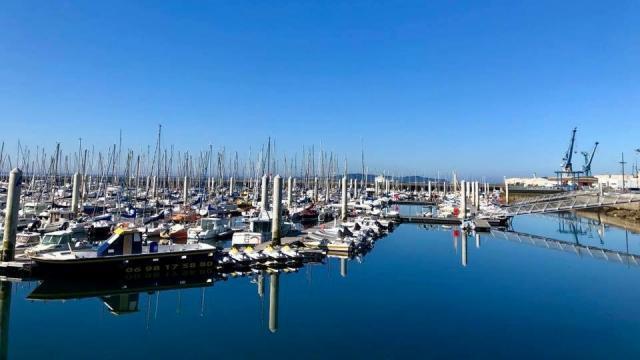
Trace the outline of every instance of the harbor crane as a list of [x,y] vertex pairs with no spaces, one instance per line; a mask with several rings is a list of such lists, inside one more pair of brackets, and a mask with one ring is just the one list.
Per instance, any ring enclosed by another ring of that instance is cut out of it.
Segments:
[[563,159],[562,168],[563,171],[567,173],[572,173],[573,171],[572,162],[573,152],[574,154],[575,136],[577,131],[577,127],[575,128],[574,128],[572,132],[572,136],[570,142],[569,147]]
[[591,176],[591,165],[598,146],[600,142],[595,142],[595,144],[591,152],[591,153],[584,151],[582,153],[583,156],[585,161],[585,165],[583,167],[584,174],[587,176]]

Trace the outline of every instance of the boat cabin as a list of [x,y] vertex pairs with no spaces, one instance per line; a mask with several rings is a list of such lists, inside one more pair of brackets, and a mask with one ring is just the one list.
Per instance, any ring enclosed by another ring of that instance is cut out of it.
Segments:
[[16,234],[16,248],[33,246],[33,245],[40,243],[40,234],[36,232],[23,232]]
[[143,241],[142,238],[142,232],[136,229],[125,229],[119,228],[114,231],[113,235],[99,246],[97,250],[97,256],[101,257],[106,256],[141,254]]
[[27,202],[23,204],[22,209],[23,214],[32,214],[34,215],[46,210],[47,208],[47,204],[38,202]]
[[200,221],[200,227],[204,230],[210,230],[218,228],[222,226],[224,226],[225,220],[218,218],[202,218]]
[[75,241],[73,237],[73,232],[65,230],[60,231],[56,231],[44,234],[41,239],[40,242],[41,245],[54,245],[58,247],[62,245],[73,244]]
[[254,246],[270,240],[271,240],[271,233],[251,232],[235,232],[232,237],[232,246],[245,246],[250,245]]
[[51,224],[60,223],[72,220],[74,214],[70,211],[61,209],[51,209],[42,213],[37,216],[46,221],[45,222]]
[[254,219],[251,219],[250,224],[249,231],[251,232],[262,233],[271,233],[272,220],[268,219],[265,219],[258,218]]

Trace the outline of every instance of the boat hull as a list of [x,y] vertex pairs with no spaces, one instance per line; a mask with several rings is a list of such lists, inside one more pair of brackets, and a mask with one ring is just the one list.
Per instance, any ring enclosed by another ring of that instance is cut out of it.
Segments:
[[169,274],[186,274],[211,271],[216,269],[218,264],[218,253],[216,249],[201,249],[171,253],[158,253],[102,257],[83,259],[55,259],[33,258],[34,265],[33,270],[34,275],[41,278],[75,277],[80,278],[92,277],[96,275],[105,276],[123,276],[127,277],[144,276],[165,276]]

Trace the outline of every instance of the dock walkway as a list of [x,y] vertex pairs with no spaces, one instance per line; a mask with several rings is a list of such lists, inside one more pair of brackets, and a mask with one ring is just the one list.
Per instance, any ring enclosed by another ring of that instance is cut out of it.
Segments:
[[392,200],[388,204],[395,205],[417,205],[428,206],[432,206],[436,205],[435,202],[431,201],[415,200]]
[[412,223],[431,224],[454,225],[461,225],[462,221],[458,218],[454,218],[452,217],[448,218],[428,217],[421,216],[417,215],[410,216],[404,215],[399,215],[398,220],[402,223]]

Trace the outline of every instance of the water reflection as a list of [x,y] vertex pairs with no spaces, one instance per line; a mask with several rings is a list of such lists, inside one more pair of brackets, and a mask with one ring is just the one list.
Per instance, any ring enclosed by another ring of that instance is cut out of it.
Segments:
[[[181,314],[181,307],[182,291],[195,288],[201,288],[200,311],[200,316],[205,316],[206,289],[218,283],[250,278],[250,284],[255,285],[260,309],[261,321],[264,321],[265,300],[268,300],[268,331],[275,334],[279,328],[279,317],[280,277],[298,271],[298,269],[269,269],[256,271],[248,274],[240,273],[217,273],[198,276],[193,275],[174,277],[135,278],[119,279],[111,281],[101,281],[79,280],[71,282],[57,279],[49,279],[38,282],[34,289],[27,295],[27,300],[52,301],[95,298],[100,300],[110,314],[120,316],[144,311],[145,327],[148,331],[157,319],[161,293],[174,290],[177,294],[175,310],[177,314]],[[338,259],[340,266],[340,277],[345,278],[348,273],[348,263],[353,260],[362,261],[363,253],[356,256],[348,256],[341,254],[328,254],[329,259]],[[3,310],[3,326],[8,323],[9,308],[11,292],[11,283],[7,282],[3,284]],[[314,263],[306,267],[310,277],[311,273],[310,266],[319,265]],[[265,292],[268,280],[268,299],[265,299]],[[6,332],[2,331],[2,340],[6,342]],[[141,298],[146,292],[147,296],[146,301]]]
[[270,275],[270,284],[269,307],[269,332],[275,333],[278,329],[278,311],[279,289],[279,274],[275,273]]
[[467,239],[468,235],[466,231],[462,231],[461,251],[461,255],[462,253],[461,259],[461,263],[463,267],[466,267],[468,263],[467,252]]
[[[572,253],[579,256],[585,256],[617,263],[632,265],[640,265],[640,251],[630,252],[629,245],[629,230],[619,228],[605,224],[595,219],[583,218],[572,213],[560,213],[555,216],[551,215],[537,215],[529,216],[529,220],[539,218],[556,223],[555,234],[563,235],[563,238],[515,230],[513,227],[504,229],[492,229],[489,233],[483,234],[474,231],[470,232],[464,231],[457,227],[451,228],[445,226],[425,224],[419,226],[428,231],[450,231],[453,238],[453,250],[457,254],[460,247],[460,265],[466,268],[469,264],[468,237],[474,237],[476,249],[480,249],[483,237],[487,239],[506,240],[523,244],[531,245],[551,250],[557,250]],[[622,238],[611,238],[609,243],[605,243],[605,233],[615,231],[618,235],[625,234]],[[457,243],[460,237],[460,245]]]
[[345,258],[341,259],[340,260],[340,274],[343,278],[347,277],[347,259],[343,259]]
[[[105,312],[123,318],[117,320],[120,325],[135,320],[149,329],[155,324],[157,328],[161,322],[156,322],[161,311],[182,314],[182,307],[187,308],[188,300],[192,300],[191,307],[196,315],[218,318],[221,312],[206,314],[207,304],[227,305],[218,298],[212,298],[212,286],[217,294],[239,291],[217,287],[232,285],[226,281],[238,283],[245,279],[249,284],[239,284],[246,292],[249,311],[232,319],[245,329],[247,323],[245,317],[249,315],[249,324],[257,324],[256,329],[271,339],[287,337],[287,331],[299,324],[291,325],[292,299],[298,304],[304,303],[299,296],[305,291],[304,286],[295,285],[287,275],[296,269],[269,269],[238,274],[208,274],[171,278],[131,279],[107,282],[84,282],[45,281],[38,283],[27,297],[34,300],[57,300],[90,298],[98,299]],[[495,244],[504,240],[517,243],[630,265],[640,265],[640,257],[633,252],[633,244],[629,244],[629,233],[611,229],[595,221],[568,218],[532,217],[534,223],[515,222],[515,229],[488,233],[464,232],[457,228],[429,225],[421,226],[429,233],[425,236],[416,235],[417,240],[434,243],[434,239],[441,239],[439,246],[451,256],[446,259],[448,268],[452,264],[465,275],[480,268],[472,265],[492,257],[482,255],[496,250]],[[366,253],[353,257],[336,254],[328,254],[333,276],[339,283],[332,282],[327,285],[333,290],[341,286],[361,293],[375,285],[362,275],[351,261],[362,261]],[[404,244],[397,238],[384,239],[387,252],[382,259],[375,257],[367,258],[388,273],[414,260],[436,255],[432,252],[422,253],[413,249],[409,252],[397,252]],[[0,360],[7,358],[8,330],[12,284],[5,281],[2,285],[0,298],[2,333],[0,338],[1,344]],[[419,225],[403,225],[399,232],[411,237],[409,231],[416,233]],[[313,266],[305,265],[306,279],[310,286]],[[353,298],[344,296],[331,305],[339,306]],[[606,246],[602,243],[600,233],[608,235]],[[439,262],[435,261],[430,269],[438,270]],[[527,233],[528,228],[538,229],[538,233]],[[285,304],[280,315],[279,306],[281,299]],[[540,227],[538,221],[546,221],[548,226]],[[167,296],[166,291],[173,291],[176,297]],[[389,255],[403,260],[391,261]],[[129,314],[140,313],[137,319]],[[227,303],[232,304],[238,300],[234,298]],[[399,283],[406,284],[404,276]],[[398,279],[394,278],[392,283],[397,285]],[[437,246],[431,246],[431,250],[438,250]],[[455,249],[455,255],[451,255],[451,248]],[[424,298],[433,297],[433,292]],[[73,309],[71,304],[64,309]],[[439,236],[434,236],[434,232],[440,232]],[[590,242],[589,233],[594,237]],[[280,289],[281,279],[284,287]]]
[[8,357],[9,324],[11,303],[12,291],[12,283],[7,281],[2,281],[0,284],[0,350],[0,360],[6,360]]
[[101,297],[102,301],[112,314],[117,315],[121,315],[125,314],[138,312],[139,294],[137,293],[130,294],[125,294],[113,295]]

